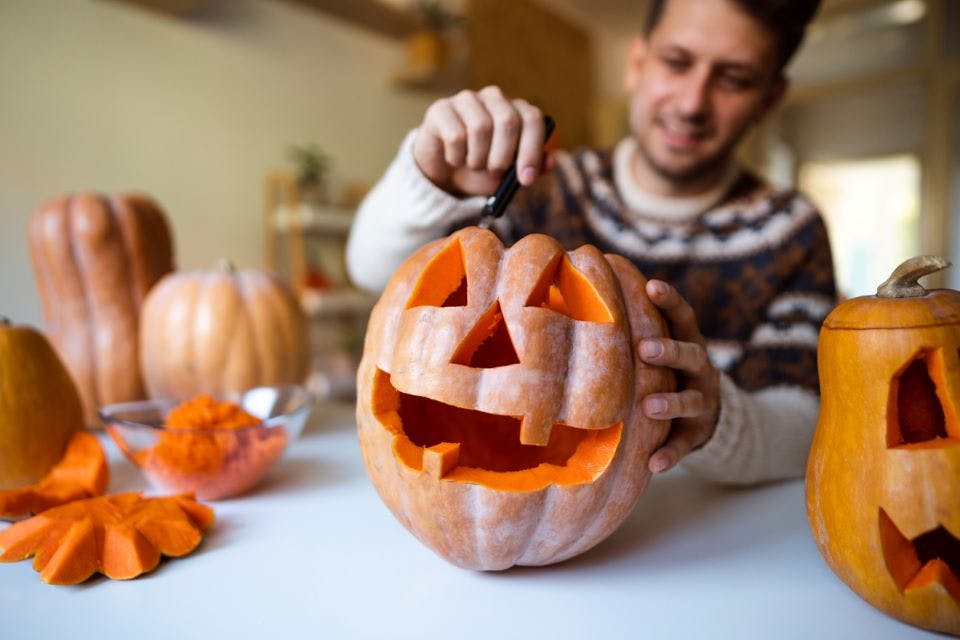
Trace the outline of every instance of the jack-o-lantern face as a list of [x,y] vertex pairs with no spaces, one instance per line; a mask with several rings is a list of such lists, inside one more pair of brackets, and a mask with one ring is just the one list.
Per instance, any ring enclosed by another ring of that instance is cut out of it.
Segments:
[[386,504],[403,524],[441,556],[463,567],[498,570],[517,564],[544,564],[568,558],[589,548],[611,533],[628,514],[649,480],[645,462],[665,436],[667,424],[644,417],[639,402],[647,393],[673,388],[670,372],[643,364],[634,353],[640,338],[666,335],[662,319],[646,297],[643,276],[624,258],[604,255],[589,245],[569,254],[549,237],[532,234],[508,250],[489,232],[469,227],[423,248],[396,271],[372,314],[358,378],[358,425],[361,447],[369,474]]
[[[960,293],[951,290],[915,291],[907,297],[865,296],[842,303],[825,321],[819,344],[819,366],[822,396],[821,412],[807,470],[807,506],[813,534],[828,564],[857,593],[878,608],[911,624],[960,635]],[[917,276],[927,272],[921,267],[909,281],[914,285]]]

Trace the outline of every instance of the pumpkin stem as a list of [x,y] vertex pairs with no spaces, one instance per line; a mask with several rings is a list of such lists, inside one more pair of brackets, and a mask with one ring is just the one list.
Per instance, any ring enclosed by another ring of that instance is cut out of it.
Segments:
[[231,260],[225,258],[221,258],[217,264],[217,269],[224,272],[232,274],[236,272],[236,268]]
[[7,327],[11,325],[11,322],[9,318],[1,314],[0,315],[0,327]]
[[887,280],[878,287],[877,296],[883,298],[896,298],[919,297],[926,294],[926,289],[917,282],[920,278],[951,266],[951,262],[943,257],[925,255],[909,259],[898,266]]

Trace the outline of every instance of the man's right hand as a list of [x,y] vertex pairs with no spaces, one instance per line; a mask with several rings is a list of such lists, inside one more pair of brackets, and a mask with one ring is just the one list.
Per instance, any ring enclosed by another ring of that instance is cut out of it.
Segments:
[[521,185],[528,186],[540,175],[545,164],[544,140],[545,128],[542,110],[523,100],[508,99],[498,87],[489,86],[477,92],[464,90],[451,97],[443,98],[430,105],[413,144],[414,161],[426,177],[438,187],[454,195],[491,195],[495,190],[505,170],[516,161],[518,178]]

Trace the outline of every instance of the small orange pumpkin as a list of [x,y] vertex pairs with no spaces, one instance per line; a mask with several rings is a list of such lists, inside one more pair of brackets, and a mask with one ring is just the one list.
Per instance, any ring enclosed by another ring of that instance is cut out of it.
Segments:
[[216,269],[177,272],[166,275],[151,291],[143,304],[140,332],[141,367],[149,397],[182,401],[204,394],[217,396],[262,385],[304,382],[310,359],[307,322],[299,303],[288,287],[271,273],[258,269],[235,269],[227,262]]
[[81,400],[73,380],[50,343],[41,332],[29,326],[12,324],[7,318],[0,316],[0,490],[29,485],[41,479],[60,459],[73,433],[83,428],[84,418]]
[[875,295],[846,300],[826,318],[820,337],[818,358],[822,400],[820,416],[809,459],[806,482],[808,516],[817,545],[830,567],[847,585],[876,608],[913,625],[960,635],[960,292],[949,290],[925,291],[916,280],[949,264],[942,259],[920,256],[901,265]]
[[403,525],[436,553],[460,567],[485,570],[559,562],[591,548],[615,530],[628,515],[649,481],[648,458],[666,435],[668,422],[646,419],[639,404],[647,393],[673,388],[671,372],[644,364],[634,351],[641,338],[667,335],[663,320],[645,294],[645,278],[625,259],[584,246],[568,254],[550,237],[531,234],[507,250],[492,232],[468,227],[424,247],[395,272],[372,313],[358,376],[357,419],[360,445],[367,470],[383,501]]
[[145,393],[140,374],[137,336],[140,306],[150,287],[163,275],[173,269],[173,255],[171,235],[163,211],[147,195],[131,193],[110,197],[93,192],[57,198],[41,205],[29,221],[29,245],[36,281],[42,304],[45,330],[77,384],[84,405],[87,427],[99,427],[98,409],[105,404],[142,399]]

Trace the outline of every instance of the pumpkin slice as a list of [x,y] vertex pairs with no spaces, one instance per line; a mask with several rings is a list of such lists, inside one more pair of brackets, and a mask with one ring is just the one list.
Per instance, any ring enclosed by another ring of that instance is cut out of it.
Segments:
[[214,518],[212,509],[195,501],[190,494],[144,499],[138,491],[76,501],[44,512],[0,531],[0,562],[20,561],[34,555],[34,569],[38,571],[42,580],[50,584],[78,584],[99,571],[111,579],[131,579],[156,568],[162,555],[173,557],[183,556],[194,550],[202,540],[202,532],[212,525]]
[[60,461],[39,481],[33,485],[0,491],[0,518],[17,518],[49,509],[76,500],[103,495],[110,477],[106,457],[97,437],[90,432],[76,432],[72,436]]

